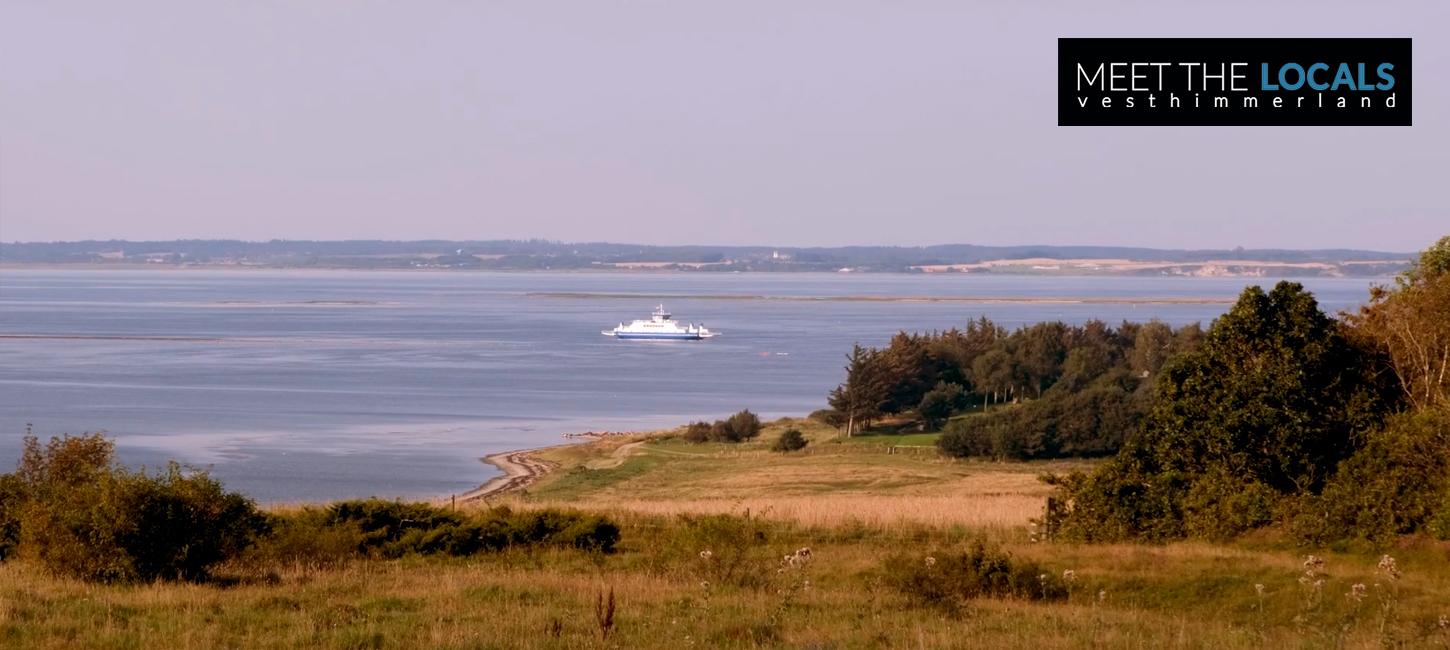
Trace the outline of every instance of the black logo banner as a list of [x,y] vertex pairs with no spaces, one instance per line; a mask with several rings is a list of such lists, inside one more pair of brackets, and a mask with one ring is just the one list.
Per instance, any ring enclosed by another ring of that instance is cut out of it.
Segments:
[[1063,126],[1201,125],[1208,126],[1410,126],[1412,122],[1411,81],[1412,38],[1316,38],[1292,39],[1226,38],[1059,38],[1058,43],[1058,125]]

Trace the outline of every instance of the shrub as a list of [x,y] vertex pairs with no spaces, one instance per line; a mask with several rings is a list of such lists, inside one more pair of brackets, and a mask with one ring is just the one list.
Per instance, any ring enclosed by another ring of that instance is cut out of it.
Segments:
[[976,416],[976,417],[948,422],[936,443],[939,450],[946,455],[959,458],[996,456],[997,450],[994,444],[988,427],[977,421],[987,416]]
[[1144,471],[1132,449],[1125,449],[1112,462],[1106,463],[1091,473],[1078,472],[1044,477],[1048,483],[1061,487],[1060,495],[1052,501],[1060,505],[1056,511],[1048,512],[1047,527],[1057,535],[1069,539],[1085,541],[1113,541],[1137,537],[1154,540],[1182,537],[1187,533],[1183,525],[1181,504],[1176,497],[1185,482],[1182,475],[1168,472],[1154,473]]
[[364,544],[363,535],[355,523],[334,523],[326,508],[307,507],[295,512],[269,516],[269,534],[263,537],[245,556],[251,561],[287,565],[301,565],[313,567],[332,567],[340,565],[357,556]]
[[354,526],[361,536],[357,550],[361,553],[377,552],[401,539],[409,532],[415,530],[432,530],[447,525],[455,526],[462,523],[462,518],[457,514],[424,503],[408,503],[371,498],[333,503],[327,510],[327,524],[335,526]]
[[1183,510],[1184,528],[1187,535],[1217,540],[1226,540],[1272,522],[1276,506],[1279,502],[1279,493],[1262,483],[1233,475],[1221,469],[1217,469],[1193,482],[1184,498]]
[[27,436],[21,462],[13,480],[22,484],[25,497],[20,516],[20,549],[36,557],[53,572],[96,581],[175,579],[196,580],[206,578],[209,568],[244,551],[266,528],[266,520],[249,499],[226,491],[205,472],[189,471],[174,463],[157,476],[130,472],[112,463],[114,444],[97,434],[53,438],[44,449],[33,436]]
[[734,414],[726,421],[734,441],[750,440],[758,436],[762,428],[762,423],[757,415],[747,409]]
[[954,413],[965,408],[967,404],[967,396],[963,388],[959,385],[954,383],[938,382],[934,388],[924,394],[917,406],[917,411],[922,420],[925,429],[937,429]]
[[505,546],[522,546],[537,545],[571,547],[584,550],[611,552],[619,539],[620,535],[618,527],[606,518],[577,512],[551,509],[526,511],[512,513],[504,508],[490,514],[498,521],[505,524],[505,529],[509,531]]
[[807,446],[808,442],[801,432],[793,427],[783,432],[772,445],[772,450],[778,452],[790,452],[800,450]]
[[709,441],[711,437],[712,425],[707,422],[700,421],[691,423],[686,427],[683,437],[686,441],[697,443],[701,443]]
[[718,420],[711,425],[709,436],[709,440],[715,442],[739,442],[740,440],[736,435],[730,426],[728,421],[722,420]]
[[184,471],[180,465],[171,462],[165,472],[154,476],[142,474],[129,475],[122,481],[123,491],[122,511],[129,521],[119,529],[116,539],[130,557],[135,575],[144,580],[163,578],[194,580],[205,578],[209,567],[241,554],[266,530],[266,519],[251,500],[239,494],[224,491],[222,485],[204,473]]
[[1014,598],[1030,600],[1062,600],[1068,596],[1067,584],[1035,563],[1012,558],[1010,554],[978,540],[965,551],[925,555],[903,554],[890,557],[884,562],[884,582],[909,599],[922,604],[954,609],[963,601],[978,598]]
[[1304,501],[1300,516],[1296,518],[1296,532],[1307,541],[1321,543],[1350,536],[1382,543],[1396,535],[1414,533],[1435,523],[1450,500],[1450,417],[1435,410],[1399,415],[1391,419],[1384,428],[1371,434],[1365,446],[1343,463],[1322,494]]
[[1425,531],[1437,539],[1441,540],[1450,541],[1450,494],[1446,494],[1442,499],[1436,511],[1425,524]]
[[469,517],[426,504],[367,499],[341,502],[329,507],[324,521],[327,526],[342,529],[341,536],[354,535],[358,543],[354,548],[356,554],[393,558],[411,554],[464,556],[516,547],[545,546],[571,547],[584,550],[611,552],[619,540],[619,528],[606,518],[575,512],[550,509],[514,512],[506,508],[495,509],[481,515]]
[[696,443],[709,441],[716,442],[740,442],[758,437],[763,425],[758,416],[747,409],[739,412],[724,420],[718,420],[713,423],[695,422],[687,426],[683,436],[685,440]]
[[20,540],[21,526],[21,513],[26,497],[24,485],[18,477],[12,474],[0,475],[0,561],[5,560],[13,554]]

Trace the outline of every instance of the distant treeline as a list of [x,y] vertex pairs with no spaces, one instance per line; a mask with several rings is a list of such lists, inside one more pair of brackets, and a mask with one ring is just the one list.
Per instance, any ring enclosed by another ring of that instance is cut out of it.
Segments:
[[[1341,249],[1313,250],[1253,249],[1211,250],[1180,250],[1101,246],[983,246],[960,244],[919,247],[868,246],[822,247],[714,246],[654,246],[606,243],[571,243],[542,240],[431,240],[409,241],[357,240],[332,241],[278,240],[255,242],[232,240],[186,240],[156,241],[90,240],[86,241],[0,243],[0,261],[18,263],[245,264],[280,267],[546,269],[577,269],[624,263],[667,264],[681,270],[718,271],[835,271],[846,267],[858,271],[905,272],[920,266],[975,263],[1007,259],[1124,259],[1184,263],[1229,260],[1289,263],[1391,261],[1388,265],[1366,264],[1341,265],[1337,273],[1373,275],[1399,271],[1407,254]],[[1282,269],[1284,273],[1316,274],[1316,269]]]
[[[1151,400],[1150,380],[1170,357],[1192,349],[1203,334],[1197,323],[1176,329],[1157,321],[1141,324],[1125,322],[1116,328],[1095,320],[1079,326],[1047,321],[1009,332],[984,317],[967,324],[965,328],[922,334],[898,333],[884,349],[856,347],[848,357],[846,381],[829,394],[831,409],[817,415],[853,433],[881,419],[915,418],[927,430],[946,424],[940,447],[949,455],[1024,459],[1072,456],[1100,456],[1116,452],[1126,435],[1136,428]],[[1014,406],[948,421],[952,415],[985,411],[995,405],[1020,402]]]

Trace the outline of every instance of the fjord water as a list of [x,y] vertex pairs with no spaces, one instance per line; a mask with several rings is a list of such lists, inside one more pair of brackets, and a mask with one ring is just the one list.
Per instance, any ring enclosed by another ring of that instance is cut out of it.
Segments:
[[[477,460],[488,453],[560,443],[565,432],[656,428],[749,408],[767,415],[802,414],[823,406],[825,393],[843,378],[843,358],[853,343],[882,345],[895,331],[945,329],[984,315],[1007,327],[1047,320],[1210,322],[1246,286],[1272,280],[1225,278],[810,274],[368,272],[364,271],[38,270],[0,268],[0,463],[16,460],[27,422],[38,435],[107,431],[127,464],[155,466],[171,458],[210,469],[229,486],[266,502],[315,501],[355,496],[431,497],[466,491],[497,473]],[[703,323],[724,335],[705,342],[619,342],[599,334],[620,322],[643,317],[661,300],[681,320]],[[1303,280],[1331,313],[1363,302],[1371,281],[1360,279]],[[810,300],[849,297],[979,297],[974,301],[878,300]],[[1187,298],[1201,302],[1134,303],[1153,298]],[[991,298],[1065,298],[1042,303]],[[1071,302],[1075,298],[1114,298],[1121,302]]]

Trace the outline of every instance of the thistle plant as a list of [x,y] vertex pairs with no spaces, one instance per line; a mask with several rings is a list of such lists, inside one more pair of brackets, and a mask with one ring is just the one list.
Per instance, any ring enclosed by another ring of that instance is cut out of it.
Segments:
[[1312,606],[1317,607],[1322,597],[1322,590],[1324,585],[1325,567],[1325,562],[1323,558],[1312,554],[1307,555],[1302,565],[1303,571],[1298,580],[1300,584],[1305,586],[1309,591]]
[[1299,614],[1294,618],[1295,622],[1310,629],[1319,630],[1311,624],[1311,620],[1317,616],[1323,601],[1323,589],[1325,582],[1325,559],[1312,554],[1306,556],[1301,566],[1303,570],[1297,579],[1302,588],[1302,598]]
[[774,629],[784,621],[799,592],[811,590],[811,582],[807,570],[813,559],[813,551],[808,547],[802,547],[792,553],[784,555],[777,573],[786,577],[785,585],[777,589],[777,593],[781,598],[768,619],[768,625]]
[[[712,594],[712,582],[708,579],[702,579],[699,583],[702,593],[702,599],[699,608],[707,613],[710,608],[710,598]],[[702,561],[707,564],[712,562],[714,555],[711,550],[707,549],[699,552],[699,556]],[[708,565],[703,575],[713,575],[715,571],[711,571]]]
[[1362,605],[1367,593],[1367,589],[1364,583],[1354,583],[1345,595],[1349,608],[1340,621],[1339,630],[1341,634],[1347,634],[1353,627],[1355,621],[1359,616]]
[[1375,587],[1379,600],[1379,634],[1383,643],[1389,644],[1393,641],[1389,637],[1398,599],[1398,583],[1402,576],[1396,561],[1392,556],[1384,554],[1377,564],[1377,574],[1384,582],[1376,581]]

